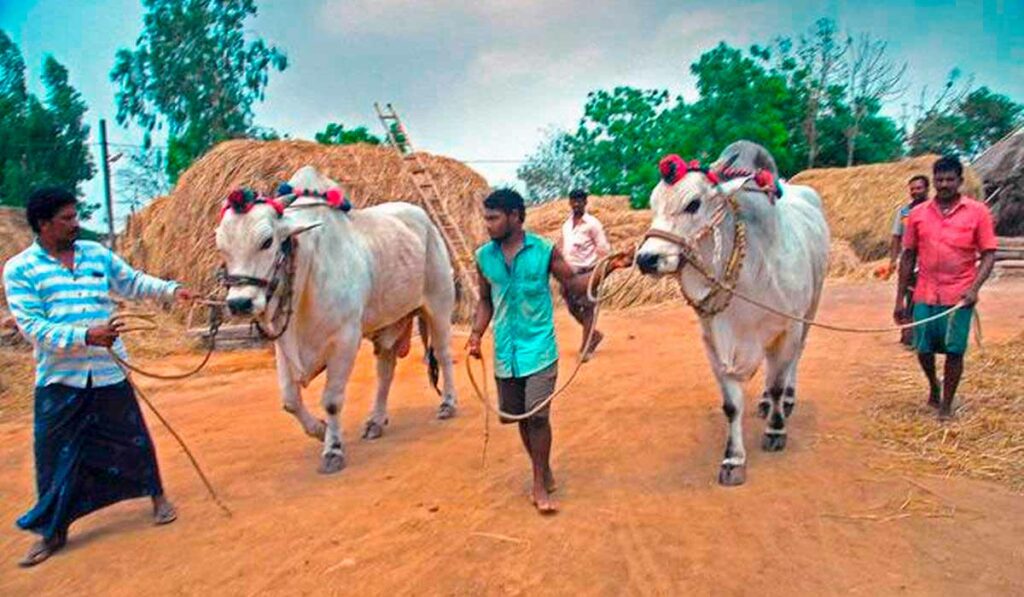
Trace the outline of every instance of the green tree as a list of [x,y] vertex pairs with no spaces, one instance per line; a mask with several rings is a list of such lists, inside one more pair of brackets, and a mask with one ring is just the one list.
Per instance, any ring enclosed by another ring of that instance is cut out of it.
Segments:
[[915,122],[910,150],[913,155],[932,153],[948,154],[957,153],[973,158],[990,145],[996,142],[1019,126],[1024,123],[1024,106],[1013,101],[1005,95],[992,92],[988,87],[982,87],[966,94],[952,106],[944,110],[939,107],[932,108]]
[[[79,93],[69,83],[67,69],[51,56],[45,57],[41,79],[46,93],[44,101],[27,92],[25,81],[25,64],[19,49],[4,32],[0,31],[0,145],[0,204],[22,206],[31,188],[43,185],[61,186],[82,197],[81,183],[95,175],[95,167],[88,146],[89,127],[83,123],[87,108]],[[83,219],[88,219],[97,205],[82,203],[79,208]]]
[[134,50],[118,50],[110,77],[116,85],[117,120],[122,126],[134,122],[145,130],[148,145],[151,133],[166,124],[168,133],[167,169],[172,181],[199,156],[218,141],[253,134],[253,104],[263,100],[270,70],[284,71],[288,60],[283,52],[259,39],[247,39],[245,22],[257,14],[256,0],[142,0],[146,11],[143,28]]
[[368,131],[367,127],[361,126],[347,130],[344,125],[340,123],[329,123],[324,130],[315,134],[315,139],[318,143],[330,145],[342,145],[360,143],[364,143],[374,145],[379,145],[383,143],[382,139],[373,134]]
[[670,146],[668,142],[676,128],[673,123],[684,106],[681,100],[673,102],[665,90],[644,90],[627,87],[618,87],[610,92],[602,90],[589,93],[584,115],[575,134],[565,140],[568,151],[572,153],[574,166],[590,184],[590,191],[595,194],[625,194],[630,196],[632,204],[637,207],[646,205],[651,190],[658,181],[657,162]]

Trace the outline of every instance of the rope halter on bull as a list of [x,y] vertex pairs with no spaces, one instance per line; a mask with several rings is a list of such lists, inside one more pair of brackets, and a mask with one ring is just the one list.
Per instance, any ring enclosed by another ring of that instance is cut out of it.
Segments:
[[[673,187],[689,172],[700,172],[713,184],[716,191],[713,197],[721,199],[714,209],[708,222],[689,239],[663,230],[649,229],[642,239],[656,238],[667,241],[678,247],[680,254],[680,269],[688,264],[710,283],[711,288],[704,297],[696,300],[681,289],[684,299],[702,318],[709,318],[726,309],[730,303],[733,293],[727,290],[735,286],[740,274],[746,253],[746,230],[740,215],[740,206],[735,194],[744,190],[754,190],[765,193],[773,203],[779,194],[777,185],[771,173],[765,169],[755,172],[731,168],[719,172],[702,167],[696,159],[688,163],[676,154],[664,157],[659,164],[659,169],[666,184]],[[732,247],[720,277],[714,270],[719,268],[722,260],[722,241],[720,227],[729,215],[733,225]],[[710,236],[714,240],[713,264],[709,267],[701,256],[699,245]],[[732,192],[724,193],[720,186],[721,178],[729,179],[744,177],[744,182]],[[758,185],[758,189],[748,189],[745,183],[751,179]]]
[[[664,157],[659,164],[659,169],[666,184],[674,187],[688,172],[701,171],[715,187],[715,196],[722,199],[713,212],[708,224],[701,228],[691,239],[660,230],[649,229],[644,237],[662,239],[678,247],[680,254],[679,270],[689,265],[712,287],[703,299],[695,300],[680,287],[684,298],[702,319],[710,318],[726,309],[732,296],[786,319],[834,331],[854,333],[885,333],[918,327],[947,316],[966,305],[962,301],[938,314],[907,324],[868,328],[834,325],[787,313],[737,290],[736,286],[746,253],[746,232],[741,216],[737,194],[741,192],[762,192],[773,205],[782,195],[782,187],[769,170],[752,171],[728,167],[718,171],[702,168],[697,160],[688,163],[675,154]],[[714,237],[714,266],[721,262],[720,227],[727,215],[731,215],[733,222],[733,246],[723,272],[719,278],[701,257],[698,244],[710,235]],[[745,181],[730,192],[724,192],[720,184],[723,179],[730,180],[744,176]],[[976,343],[981,344],[981,324],[979,314],[974,311]],[[750,180],[756,184],[756,188],[748,187]]]
[[[254,286],[265,290],[265,298],[268,306],[277,295],[278,306],[269,320],[271,331],[267,330],[260,321],[254,319],[253,324],[264,339],[274,341],[280,338],[288,328],[294,311],[293,301],[295,266],[295,240],[290,237],[282,240],[268,276],[263,277],[229,274],[223,265],[218,272],[218,278],[222,286],[228,289],[241,286]],[[257,205],[267,205],[275,211],[278,217],[282,217],[286,210],[324,206],[346,212],[352,209],[351,203],[339,188],[333,187],[325,191],[293,188],[285,182],[278,186],[277,196],[272,198],[263,196],[248,188],[236,189],[229,194],[221,210],[220,219],[230,210],[237,214],[245,214]],[[315,197],[319,200],[294,203],[301,197]]]

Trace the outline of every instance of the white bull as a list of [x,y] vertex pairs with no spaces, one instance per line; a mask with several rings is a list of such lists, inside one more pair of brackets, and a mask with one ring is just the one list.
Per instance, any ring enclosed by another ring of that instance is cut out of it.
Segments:
[[[370,338],[376,351],[378,383],[376,397],[362,436],[370,440],[380,436],[388,421],[385,407],[399,352],[407,351],[413,317],[419,317],[419,328],[431,367],[431,376],[436,385],[438,360],[443,373],[444,387],[438,418],[454,416],[456,403],[450,347],[451,317],[456,299],[450,258],[441,234],[421,208],[407,203],[391,203],[345,212],[316,197],[300,197],[284,211],[281,204],[249,197],[234,207],[227,204],[215,238],[226,265],[229,307],[236,315],[247,315],[279,336],[275,342],[278,378],[285,410],[297,418],[308,435],[324,439],[320,472],[333,473],[345,467],[345,450],[338,418],[345,399],[345,391],[362,338]],[[337,185],[307,165],[289,180],[290,187],[323,196]],[[326,369],[327,378],[321,399],[327,422],[313,418],[302,402],[300,390]]]
[[[736,241],[738,217],[745,230],[745,251],[736,252],[735,290],[793,316],[814,319],[828,264],[829,233],[818,194],[810,187],[782,184],[779,198],[751,187],[751,175],[759,171],[775,172],[775,163],[766,150],[752,143],[739,141],[727,148],[711,170],[688,169],[677,159],[682,175],[666,160],[662,162],[663,179],[651,194],[653,237],[647,238],[637,253],[637,265],[646,274],[679,276],[681,288],[690,303],[698,307],[705,350],[723,397],[723,409],[729,424],[728,437],[718,479],[722,485],[736,485],[745,482],[746,455],[742,432],[744,401],[742,383],[753,377],[763,360],[766,364],[765,389],[759,411],[768,420],[761,447],[767,451],[779,451],[786,446],[786,420],[795,405],[797,368],[809,329],[805,324],[774,314],[715,288],[689,261],[699,260],[716,278],[729,280],[729,262],[734,250],[742,249]],[[687,260],[684,243],[693,248]],[[730,208],[729,196],[736,200]]]

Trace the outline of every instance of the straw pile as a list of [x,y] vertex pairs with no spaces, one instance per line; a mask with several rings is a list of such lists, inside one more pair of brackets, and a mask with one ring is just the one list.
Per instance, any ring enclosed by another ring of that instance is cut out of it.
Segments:
[[[159,198],[131,219],[119,244],[120,251],[136,266],[158,276],[179,280],[203,293],[213,290],[219,258],[214,245],[214,233],[221,203],[232,188],[247,186],[268,194],[274,191],[278,183],[288,179],[302,166],[311,165],[343,186],[356,207],[365,207],[389,201],[403,200],[418,203],[418,195],[409,176],[404,173],[402,160],[392,148],[367,145],[328,146],[306,141],[275,141],[233,140],[216,146],[183,174],[171,195]],[[485,234],[482,218],[482,199],[489,188],[485,179],[465,165],[445,157],[421,154],[440,189],[450,213],[472,244],[483,242]]]
[[952,422],[944,424],[938,422],[934,411],[925,405],[926,385],[921,374],[914,368],[898,378],[894,374],[884,387],[893,389],[869,410],[872,423],[867,436],[880,441],[896,459],[899,467],[911,470],[961,476],[998,482],[1024,493],[1024,366],[1024,334],[1007,343],[969,354],[964,381],[960,390],[962,401]]
[[[843,168],[811,169],[793,176],[791,182],[812,187],[822,196],[833,238],[847,240],[860,259],[866,261],[878,259],[886,255],[891,237],[892,224],[897,208],[907,202],[907,182],[913,175],[924,174],[931,178],[932,164],[939,156],[928,155],[904,160],[898,162]],[[980,179],[974,171],[965,166],[965,182],[961,192],[983,200]]]

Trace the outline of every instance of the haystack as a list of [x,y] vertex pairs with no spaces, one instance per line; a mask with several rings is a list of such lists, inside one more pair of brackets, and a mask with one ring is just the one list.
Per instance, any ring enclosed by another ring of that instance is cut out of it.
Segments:
[[[409,176],[404,173],[401,159],[392,148],[369,145],[330,146],[306,141],[273,141],[235,140],[219,144],[185,172],[170,195],[160,198],[131,218],[118,248],[134,265],[156,275],[179,280],[203,293],[215,289],[215,271],[221,262],[214,245],[214,233],[221,204],[232,188],[247,186],[268,194],[274,191],[278,183],[288,180],[301,166],[310,165],[342,184],[356,208],[397,200],[419,203],[419,197]],[[424,160],[439,187],[449,212],[474,246],[483,241],[486,235],[482,220],[482,200],[488,189],[486,180],[467,166],[446,157],[423,154]]]
[[[892,222],[897,208],[907,201],[907,184],[912,175],[923,174],[931,178],[932,165],[939,156],[927,155],[896,162],[844,168],[811,169],[800,173],[793,177],[791,182],[812,187],[820,194],[824,202],[826,214],[833,238],[847,240],[860,259],[866,261],[875,260],[886,255],[891,237]],[[962,192],[983,200],[980,177],[967,166]]]
[[[0,207],[0,269],[6,261],[20,252],[31,244],[33,240],[33,234],[27,223],[24,210],[16,208]],[[2,318],[6,305],[6,300],[2,285],[0,285],[0,318]]]
[[992,198],[991,208],[995,221],[997,235],[1006,236],[1024,236],[1024,126],[984,152],[972,165],[983,180],[986,196]]

